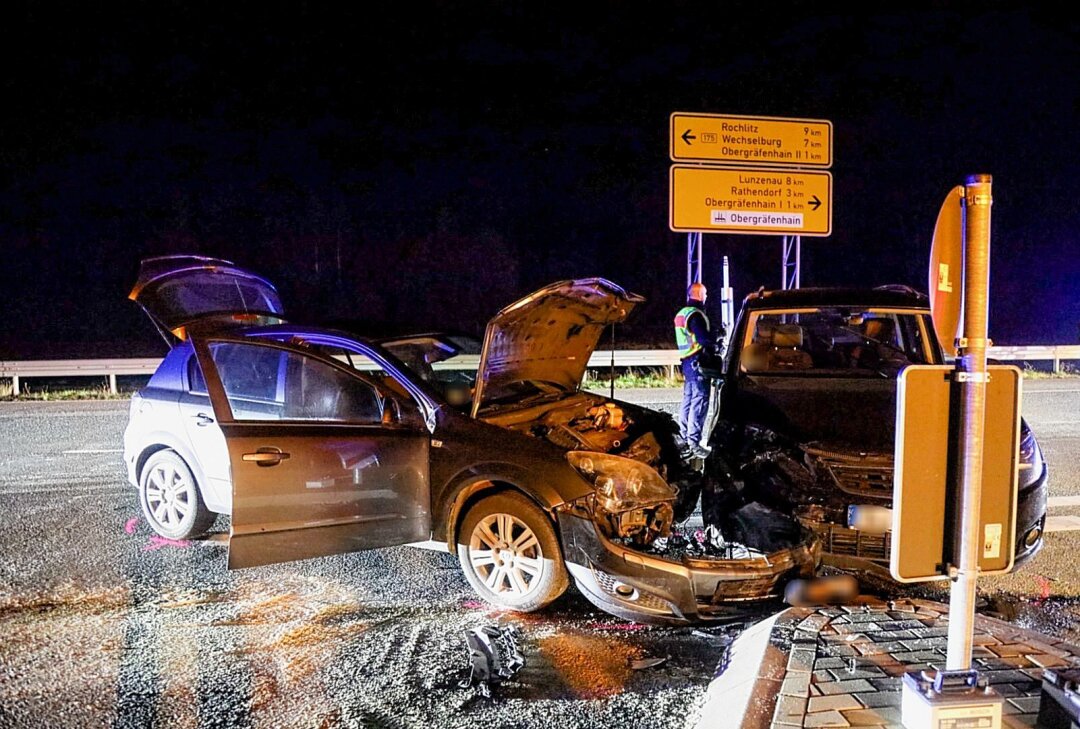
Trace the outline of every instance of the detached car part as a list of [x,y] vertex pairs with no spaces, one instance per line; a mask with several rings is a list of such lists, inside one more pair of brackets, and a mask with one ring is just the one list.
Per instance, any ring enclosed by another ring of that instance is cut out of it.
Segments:
[[519,648],[520,632],[514,627],[485,626],[466,630],[466,639],[470,662],[470,672],[468,677],[460,682],[461,688],[477,687],[482,695],[489,698],[493,688],[500,683],[513,677],[526,663]]

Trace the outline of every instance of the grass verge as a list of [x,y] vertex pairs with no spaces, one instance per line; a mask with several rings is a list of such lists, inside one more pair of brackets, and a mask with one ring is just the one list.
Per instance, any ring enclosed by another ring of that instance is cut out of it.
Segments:
[[17,394],[13,393],[11,383],[6,384],[0,384],[0,401],[63,401],[86,400],[124,400],[130,398],[131,393],[126,391],[112,393],[106,385],[94,388],[64,388],[33,390],[26,389]]

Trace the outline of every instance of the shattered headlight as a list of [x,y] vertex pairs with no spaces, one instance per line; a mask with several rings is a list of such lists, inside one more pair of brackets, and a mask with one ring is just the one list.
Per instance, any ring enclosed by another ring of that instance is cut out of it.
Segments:
[[566,454],[569,462],[596,490],[594,519],[609,538],[627,539],[638,545],[647,545],[660,536],[669,534],[673,518],[673,503],[677,492],[653,469],[644,463],[623,457],[589,451],[572,451]]
[[651,505],[660,502],[671,502],[677,493],[654,469],[638,461],[618,456],[588,451],[572,451],[567,453],[567,458],[571,465],[595,487],[599,503],[608,511],[617,512]]

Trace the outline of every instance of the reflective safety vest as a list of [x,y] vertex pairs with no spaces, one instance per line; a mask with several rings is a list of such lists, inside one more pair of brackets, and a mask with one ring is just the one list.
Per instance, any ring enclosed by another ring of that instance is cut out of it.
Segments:
[[689,329],[688,324],[689,319],[692,314],[700,314],[705,320],[706,328],[710,327],[708,318],[700,308],[693,306],[686,306],[678,311],[674,319],[675,337],[680,359],[684,359],[699,352],[703,347],[703,343],[698,341],[693,331]]

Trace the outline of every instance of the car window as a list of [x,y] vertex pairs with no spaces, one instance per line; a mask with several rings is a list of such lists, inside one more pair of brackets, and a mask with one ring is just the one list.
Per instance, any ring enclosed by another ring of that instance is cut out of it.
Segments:
[[208,391],[201,367],[196,356],[192,353],[187,362],[187,379],[188,391],[195,394],[206,395]]
[[930,363],[925,338],[918,314],[901,310],[823,308],[793,312],[756,312],[749,319],[740,358],[742,369],[752,373],[806,372],[854,376],[879,376],[883,373],[894,373],[906,365]]
[[315,358],[296,352],[255,344],[216,341],[209,346],[235,420],[277,420],[303,422],[343,422],[370,425],[382,425],[384,398],[373,384]]
[[373,359],[361,353],[334,346],[317,343],[308,343],[310,348],[336,360],[341,363],[359,372],[379,383],[382,388],[395,392],[404,397],[409,398],[407,390],[377,362]]

